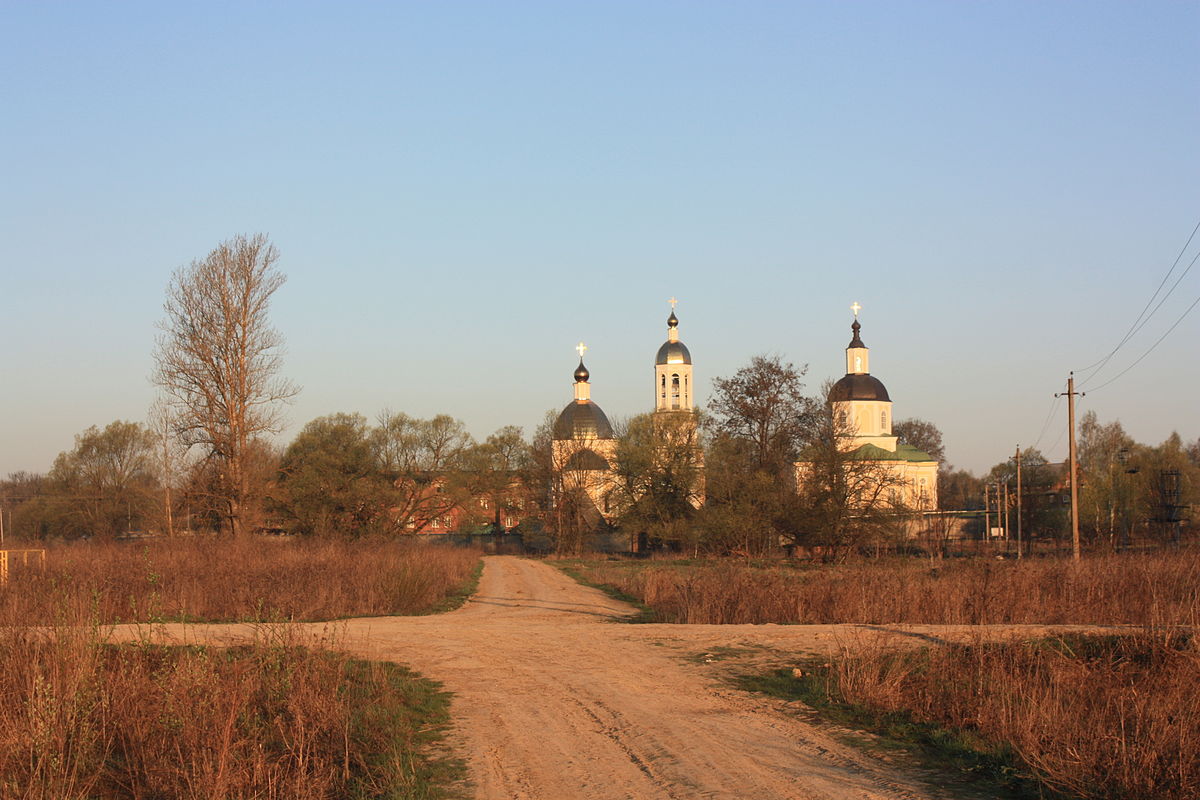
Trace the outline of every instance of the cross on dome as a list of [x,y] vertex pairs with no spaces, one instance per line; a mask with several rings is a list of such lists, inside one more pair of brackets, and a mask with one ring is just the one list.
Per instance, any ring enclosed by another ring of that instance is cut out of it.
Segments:
[[677,305],[678,301],[673,295],[668,301],[673,309],[675,309]]
[[856,300],[850,307],[854,314],[856,320],[862,307]]
[[581,340],[575,348],[579,355],[582,360],[585,353],[589,348]]

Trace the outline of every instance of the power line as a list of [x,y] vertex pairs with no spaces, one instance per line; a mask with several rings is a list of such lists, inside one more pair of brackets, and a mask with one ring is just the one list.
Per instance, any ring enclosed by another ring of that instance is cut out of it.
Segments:
[[[1154,302],[1175,270],[1200,228],[1199,219],[1187,240],[1169,269],[1152,295],[1127,332],[1114,348],[1106,355],[1099,360],[1078,371],[1086,372],[1094,369],[1098,372],[1150,319],[1178,284],[1178,280],[1148,316],[1147,311]],[[1195,263],[1196,259],[1194,258],[1179,280],[1183,278]]]
[[1052,400],[1049,411],[1046,417],[1039,433],[1033,445],[1029,449],[1036,449],[1047,432],[1056,412],[1060,405],[1060,397],[1056,395]]
[[1132,369],[1152,352],[1187,316],[1200,302],[1200,295],[1193,302],[1175,322],[1153,345],[1131,364],[1115,376],[1099,386],[1090,390],[1094,392],[1109,385],[1124,375]]
[[[1193,258],[1186,269],[1182,272],[1171,288],[1162,298],[1151,312],[1151,313],[1137,328],[1134,332],[1135,335],[1139,331],[1148,323],[1150,319],[1166,301],[1178,286],[1179,284],[1187,275],[1195,265],[1200,258],[1200,251]],[[1103,364],[1101,367],[1096,370],[1088,380],[1095,379],[1095,378],[1103,368]],[[1177,319],[1176,326],[1179,322]],[[1186,311],[1184,315],[1185,317],[1187,312]]]

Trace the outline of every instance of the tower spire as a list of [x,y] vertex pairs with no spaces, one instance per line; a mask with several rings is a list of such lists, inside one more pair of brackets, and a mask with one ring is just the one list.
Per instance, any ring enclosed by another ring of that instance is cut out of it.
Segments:
[[590,400],[590,387],[589,382],[590,374],[583,362],[583,355],[589,349],[581,340],[575,349],[579,353],[580,359],[579,364],[573,374],[575,380],[574,387],[574,397],[577,402],[586,402]]
[[869,374],[868,349],[860,336],[861,325],[858,318],[862,306],[856,301],[850,307],[854,315],[854,319],[851,326],[852,330],[852,339],[846,350],[847,362],[847,374]]

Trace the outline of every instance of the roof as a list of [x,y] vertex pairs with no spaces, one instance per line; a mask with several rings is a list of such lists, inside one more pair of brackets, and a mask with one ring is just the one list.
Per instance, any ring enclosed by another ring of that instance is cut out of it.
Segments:
[[613,430],[605,414],[596,404],[589,400],[574,401],[565,407],[555,422],[553,430],[553,439],[558,440],[585,439],[591,438],[606,439],[614,439]]
[[859,459],[873,461],[901,461],[918,463],[923,462],[936,462],[932,456],[909,445],[899,444],[895,453],[872,444],[867,443],[852,451],[852,455]]
[[890,398],[882,382],[870,374],[847,374],[835,383],[830,392],[828,400],[832,402],[856,400],[870,400],[890,402]]
[[656,365],[677,364],[686,364],[690,365],[692,362],[690,354],[687,347],[681,341],[666,341],[659,349],[656,356]]

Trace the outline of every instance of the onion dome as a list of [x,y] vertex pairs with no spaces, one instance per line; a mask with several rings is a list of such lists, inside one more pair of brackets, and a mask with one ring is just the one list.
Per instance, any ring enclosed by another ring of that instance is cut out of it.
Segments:
[[615,439],[611,424],[602,410],[592,400],[573,401],[562,410],[553,427],[553,438],[560,441],[578,439]]
[[667,321],[668,329],[668,339],[659,349],[656,356],[656,365],[679,364],[685,364],[690,365],[692,362],[689,350],[678,338],[678,319],[673,310]]
[[614,439],[613,430],[605,414],[590,398],[589,372],[583,362],[582,354],[588,348],[581,342],[578,348],[581,355],[579,365],[574,372],[574,400],[560,414],[553,427],[553,436],[554,440]]
[[869,374],[847,374],[833,385],[828,398],[830,402],[858,400],[884,401],[891,402],[885,387],[880,380]]
[[853,323],[852,326],[853,335],[852,340],[846,349],[857,348],[866,348],[866,346],[861,339],[860,336],[861,325],[856,318]]

